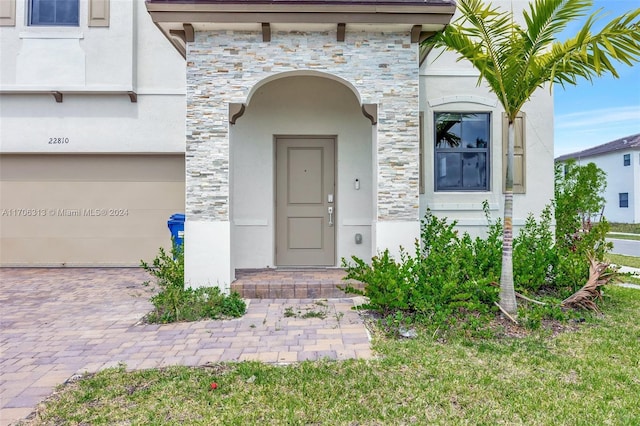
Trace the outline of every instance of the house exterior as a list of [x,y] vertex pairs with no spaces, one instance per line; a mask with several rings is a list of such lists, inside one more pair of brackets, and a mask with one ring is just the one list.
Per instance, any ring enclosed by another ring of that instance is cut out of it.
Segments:
[[568,154],[556,158],[557,163],[569,160],[574,160],[579,164],[593,163],[606,173],[607,186],[604,193],[605,203],[604,215],[608,221],[623,223],[640,223],[640,134],[635,134],[581,151]]
[[[141,259],[152,260],[160,246],[169,246],[167,221],[171,214],[184,211],[184,158],[185,108],[184,62],[180,54],[170,47],[149,18],[143,2],[90,0],[49,2],[57,5],[48,11],[35,0],[1,0],[0,6],[0,258],[3,266],[138,266]],[[73,13],[62,13],[65,6]]]
[[[334,267],[353,255],[367,259],[386,248],[397,254],[400,246],[412,248],[426,210],[457,220],[459,229],[481,234],[487,224],[481,207],[486,200],[493,216],[502,217],[506,125],[500,105],[468,63],[457,62],[455,56],[420,49],[420,42],[445,26],[456,12],[453,0],[316,1],[137,1],[79,0],[79,22],[71,26],[43,28],[30,22],[34,0],[17,0],[3,6],[1,86],[3,209],[54,209],[55,216],[22,217],[2,215],[2,264],[27,265],[93,265],[102,263],[134,265],[168,243],[166,221],[171,213],[185,211],[185,280],[189,286],[216,285],[228,290],[236,269]],[[514,226],[523,225],[528,213],[539,213],[553,196],[553,100],[548,90],[538,90],[526,106],[517,124]],[[126,215],[103,218],[65,216],[60,197],[73,208],[128,210]],[[97,13],[104,26],[90,24]],[[512,2],[493,2],[510,8]]]

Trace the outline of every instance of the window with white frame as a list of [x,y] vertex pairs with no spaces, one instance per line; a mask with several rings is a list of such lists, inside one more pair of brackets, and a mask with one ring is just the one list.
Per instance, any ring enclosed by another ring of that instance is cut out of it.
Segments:
[[488,191],[489,185],[490,113],[437,112],[434,119],[435,123],[435,151],[434,155],[435,165],[435,191]]
[[79,26],[79,0],[29,0],[29,25],[34,26]]
[[631,154],[624,154],[623,157],[623,165],[626,166],[630,166],[631,162]]
[[628,208],[629,202],[629,194],[627,193],[619,193],[619,207],[622,208]]

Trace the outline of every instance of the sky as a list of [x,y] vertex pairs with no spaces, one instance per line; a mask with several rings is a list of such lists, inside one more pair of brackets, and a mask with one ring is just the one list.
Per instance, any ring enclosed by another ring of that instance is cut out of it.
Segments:
[[[627,136],[640,133],[640,62],[632,67],[620,63],[615,66],[621,78],[617,79],[609,75],[594,79],[592,84],[587,80],[580,80],[576,86],[566,86],[554,85],[554,128],[555,156],[579,151],[615,140]],[[608,14],[601,19],[601,27],[612,19],[626,12],[640,7],[640,0],[595,0],[594,10],[601,8]],[[560,36],[560,40],[576,33],[582,25],[579,21],[570,25]]]

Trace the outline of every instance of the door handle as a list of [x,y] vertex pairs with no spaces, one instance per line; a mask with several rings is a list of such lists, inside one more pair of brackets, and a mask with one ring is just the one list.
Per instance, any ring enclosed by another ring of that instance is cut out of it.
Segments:
[[329,226],[333,226],[333,208],[331,205],[329,208],[328,206],[329,222]]

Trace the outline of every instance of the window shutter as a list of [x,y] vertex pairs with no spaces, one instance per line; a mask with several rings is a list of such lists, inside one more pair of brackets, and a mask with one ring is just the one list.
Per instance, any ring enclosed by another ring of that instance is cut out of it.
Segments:
[[89,0],[89,18],[88,27],[109,27],[109,23],[110,13],[109,9],[110,7],[110,0]]
[[15,26],[16,21],[15,4],[16,6],[15,0],[0,0],[0,26]]
[[[513,193],[525,193],[526,175],[525,134],[525,113],[519,113],[516,118],[514,125],[514,148]],[[503,158],[503,191],[506,191],[506,170],[508,142],[508,120],[506,114],[503,113],[503,130],[502,134]]]

